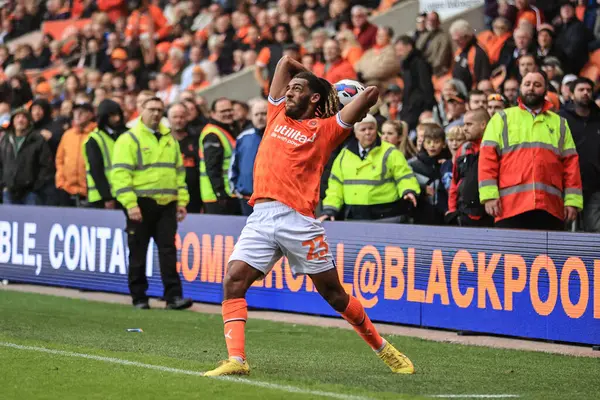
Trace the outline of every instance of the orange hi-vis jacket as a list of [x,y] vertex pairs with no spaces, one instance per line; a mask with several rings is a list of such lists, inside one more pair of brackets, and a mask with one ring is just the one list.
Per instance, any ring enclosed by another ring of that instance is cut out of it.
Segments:
[[489,200],[500,199],[501,212],[496,221],[512,217],[533,210],[543,210],[562,220],[564,216],[564,206],[571,206],[581,210],[583,206],[582,187],[578,156],[572,136],[566,120],[550,110],[552,104],[547,101],[539,114],[535,117],[519,100],[519,106],[506,109],[493,116],[485,131],[480,152],[478,171],[480,202],[484,203]]

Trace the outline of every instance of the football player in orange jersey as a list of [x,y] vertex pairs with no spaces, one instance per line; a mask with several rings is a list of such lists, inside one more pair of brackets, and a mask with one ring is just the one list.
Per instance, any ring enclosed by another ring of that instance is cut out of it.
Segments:
[[270,89],[268,100],[267,124],[255,162],[254,173],[254,191],[249,203],[254,209],[245,226],[230,258],[224,282],[224,300],[222,304],[224,331],[229,358],[212,371],[206,372],[204,376],[247,375],[250,369],[245,354],[245,325],[247,318],[246,292],[256,280],[264,278],[282,256],[286,256],[293,273],[309,275],[320,295],[349,322],[360,336],[395,373],[414,374],[413,363],[379,335],[360,302],[345,291],[341,284],[322,224],[314,218],[314,210],[318,202],[320,179],[331,152],[349,135],[354,124],[362,120],[377,101],[379,94],[377,87],[368,87],[340,111],[336,89],[327,81],[317,77],[291,58],[283,57],[278,63]]

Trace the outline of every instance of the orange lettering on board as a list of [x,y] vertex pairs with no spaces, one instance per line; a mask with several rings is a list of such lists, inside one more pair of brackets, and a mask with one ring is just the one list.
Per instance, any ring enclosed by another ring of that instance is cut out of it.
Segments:
[[[371,308],[377,304],[379,298],[376,294],[380,287],[382,282],[382,266],[380,254],[376,248],[370,244],[362,248],[359,252],[356,259],[354,269],[354,290],[355,296],[365,308]],[[374,256],[375,262],[369,260],[363,263],[363,259],[368,255]],[[363,296],[362,293],[369,293],[373,295],[369,300]]]
[[285,266],[281,265],[284,271],[286,284],[290,291],[294,292],[298,292],[301,288],[304,282],[305,275],[301,275],[294,277],[292,273],[291,268],[287,259],[285,261]]
[[493,309],[498,310],[502,310],[502,306],[493,280],[493,274],[501,257],[501,255],[497,253],[493,253],[489,262],[486,268],[486,254],[483,252],[478,252],[478,308],[486,308],[486,293],[488,294]]
[[[189,282],[193,282],[197,279],[200,268],[200,247],[199,240],[196,234],[190,231],[185,237],[182,246],[181,258],[182,260],[182,270],[184,279]],[[190,246],[192,249],[192,266],[193,267],[189,268],[189,250]]]
[[468,287],[464,294],[460,291],[459,278],[460,266],[464,264],[466,269],[471,272],[475,270],[472,255],[466,250],[459,250],[455,255],[452,263],[450,283],[452,295],[455,303],[461,308],[468,308],[473,300],[474,294],[474,288]]
[[[558,293],[558,280],[556,268],[552,259],[545,255],[539,255],[534,261],[531,268],[530,277],[530,298],[535,311],[540,315],[545,316],[549,315],[553,311],[557,301]],[[542,301],[539,295],[539,275],[542,269],[546,270],[548,277],[548,287],[549,289],[547,301]]]
[[336,266],[340,282],[341,282],[342,286],[348,295],[352,295],[353,291],[353,287],[351,283],[346,283],[344,280],[344,243],[338,243],[336,249]]
[[202,282],[221,283],[223,275],[223,235],[215,235],[214,240],[214,246],[211,242],[211,235],[205,233],[202,237],[202,257],[201,280]]
[[[405,280],[403,271],[404,265],[404,252],[400,247],[388,246],[385,249],[384,263],[385,267],[384,282],[384,299],[389,300],[397,300],[401,299],[404,293],[405,285]],[[396,284],[394,286],[394,279],[396,280]]]
[[432,257],[432,261],[431,265],[427,291],[425,302],[428,303],[433,303],[434,295],[439,295],[443,305],[449,305],[449,299],[445,269],[443,261],[443,255],[441,250],[434,250]]
[[415,248],[408,248],[407,274],[407,300],[411,302],[418,302],[423,303],[425,298],[425,291],[420,289],[415,288]]
[[[175,237],[175,241],[176,251],[180,251],[181,249],[181,238],[178,232]],[[177,273],[180,273],[181,271],[181,260],[179,259],[176,263],[176,269]]]
[[600,319],[600,261],[595,259],[594,264],[594,286],[593,290],[594,302],[594,319]]
[[[566,314],[571,318],[576,319],[581,317],[585,313],[589,299],[589,279],[585,265],[581,259],[576,257],[569,257],[563,266],[560,281],[560,287],[561,301]],[[580,280],[580,292],[579,299],[576,304],[571,303],[569,286],[570,276],[572,272],[576,272],[579,276]]]
[[[505,276],[504,277],[504,289],[505,293],[504,297],[505,303],[504,309],[508,311],[513,311],[513,294],[522,292],[525,289],[527,277],[526,263],[522,256],[513,254],[505,254],[504,259]],[[517,280],[513,278],[513,270],[517,268],[518,274]]]
[[282,266],[283,260],[281,257],[275,264],[272,269],[270,273],[264,278],[266,288],[273,288],[273,281],[275,281],[275,288],[279,289],[283,289],[283,275]]

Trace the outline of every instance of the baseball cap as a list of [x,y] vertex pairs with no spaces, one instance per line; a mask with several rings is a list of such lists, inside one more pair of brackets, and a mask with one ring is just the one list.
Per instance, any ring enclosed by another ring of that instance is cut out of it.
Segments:
[[385,94],[390,93],[401,93],[402,91],[402,90],[399,85],[395,84],[392,84],[388,85],[385,91]]
[[124,49],[120,48],[117,48],[113,50],[111,54],[111,59],[125,60],[129,59],[128,58],[127,52]]
[[446,102],[451,101],[455,101],[461,103],[466,103],[466,98],[463,94],[459,92],[458,94],[453,94],[449,96],[445,99]]
[[562,81],[562,85],[567,85],[572,82],[576,80],[577,80],[577,76],[573,74],[569,74],[565,76]]

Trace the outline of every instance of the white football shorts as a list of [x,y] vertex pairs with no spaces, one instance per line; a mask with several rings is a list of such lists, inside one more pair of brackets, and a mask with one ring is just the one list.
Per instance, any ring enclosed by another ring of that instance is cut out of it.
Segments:
[[267,275],[278,260],[283,256],[287,258],[292,271],[293,275],[316,274],[335,268],[335,264],[327,242],[325,231],[320,221],[303,215],[291,208],[277,201],[255,204],[253,213],[249,217],[229,259],[229,262],[237,260],[244,262]]

